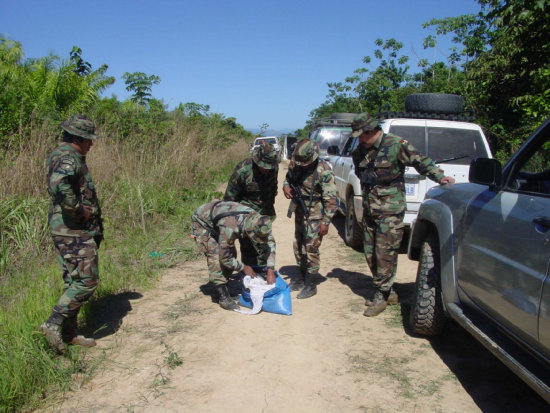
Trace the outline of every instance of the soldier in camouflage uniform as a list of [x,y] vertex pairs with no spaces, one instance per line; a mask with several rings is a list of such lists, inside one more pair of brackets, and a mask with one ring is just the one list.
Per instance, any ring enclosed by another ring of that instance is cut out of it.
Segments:
[[[260,145],[255,148],[251,157],[242,161],[236,166],[230,179],[224,196],[224,200],[238,202],[253,209],[260,214],[269,216],[273,221],[275,218],[275,213],[274,204],[277,193],[277,186],[278,164],[279,159],[278,154],[273,145],[263,140]],[[239,239],[241,254],[241,261],[249,266],[258,265],[258,259],[256,251],[251,242],[246,238]]]
[[194,238],[201,252],[206,256],[209,274],[209,279],[216,287],[219,298],[219,305],[226,310],[233,310],[238,308],[237,303],[230,297],[227,287],[228,278],[235,272],[242,272],[246,275],[257,276],[252,267],[238,260],[235,245],[235,240],[246,238],[250,240],[258,255],[259,265],[267,266],[267,282],[272,285],[275,281],[275,274],[274,270],[276,249],[274,239],[271,232],[271,220],[269,216],[259,214],[251,208],[235,202],[227,201],[215,201],[200,206],[193,214],[191,218]]
[[[337,210],[337,193],[332,170],[326,161],[319,159],[319,148],[317,143],[308,139],[304,139],[297,144],[289,164],[289,169],[283,187],[284,194],[287,199],[293,199],[289,209],[289,218],[293,211],[295,215],[295,236],[293,247],[296,261],[300,271],[300,275],[291,281],[290,286],[294,291],[301,290],[297,297],[298,299],[309,298],[317,293],[315,279],[320,268],[320,259],[319,250],[323,236],[327,234],[331,220]],[[306,215],[302,209],[296,202],[301,194],[307,213]],[[292,185],[299,193],[293,192]]]
[[41,328],[50,344],[61,353],[65,350],[67,344],[90,346],[95,346],[95,340],[77,334],[77,317],[82,304],[90,298],[98,285],[98,249],[103,236],[103,228],[100,208],[94,184],[86,164],[86,156],[96,138],[94,123],[82,115],[74,115],[60,125],[63,130],[63,142],[51,154],[46,165],[47,185],[51,203],[48,216],[49,224],[58,259],[62,270],[64,283],[63,293],[47,321],[42,324]]
[[351,136],[359,138],[359,144],[352,154],[356,174],[361,180],[363,195],[363,214],[364,248],[365,257],[373,276],[373,282],[376,290],[372,300],[367,300],[367,308],[364,313],[365,316],[375,316],[384,311],[389,301],[398,302],[392,287],[397,267],[397,252],[401,243],[404,231],[403,221],[406,208],[404,174],[405,167],[412,166],[420,173],[441,184],[454,183],[454,178],[445,176],[442,170],[429,158],[420,153],[405,140],[395,135],[383,133],[377,121],[364,112],[353,119]]

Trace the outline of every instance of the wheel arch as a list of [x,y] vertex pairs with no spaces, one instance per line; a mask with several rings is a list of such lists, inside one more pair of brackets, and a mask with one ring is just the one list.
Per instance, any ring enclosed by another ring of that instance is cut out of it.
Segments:
[[458,303],[456,267],[456,248],[453,227],[453,216],[450,209],[444,204],[434,199],[428,199],[423,202],[410,234],[408,250],[408,255],[411,260],[419,260],[421,245],[430,233],[435,233],[438,237],[441,272],[441,284],[443,303],[445,305],[450,302]]

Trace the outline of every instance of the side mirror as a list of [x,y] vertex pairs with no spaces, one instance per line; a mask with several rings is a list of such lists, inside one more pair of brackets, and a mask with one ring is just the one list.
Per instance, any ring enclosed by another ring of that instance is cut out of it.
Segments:
[[495,159],[485,158],[476,158],[471,161],[469,172],[469,182],[490,186],[491,188],[500,187],[502,179],[502,167],[499,161]]
[[327,154],[330,155],[339,155],[339,150],[338,146],[334,145],[327,147]]

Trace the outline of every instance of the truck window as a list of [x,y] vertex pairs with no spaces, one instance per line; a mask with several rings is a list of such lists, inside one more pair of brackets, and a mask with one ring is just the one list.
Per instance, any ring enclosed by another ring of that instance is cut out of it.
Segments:
[[469,165],[473,158],[489,156],[485,148],[481,134],[478,130],[449,128],[427,127],[428,141],[428,147],[425,153],[434,160],[441,160],[461,156],[467,156],[464,158],[452,161],[453,164],[464,165]]
[[424,154],[426,154],[426,131],[424,126],[407,126],[391,125],[389,131],[389,132],[405,139],[411,144],[419,151]]

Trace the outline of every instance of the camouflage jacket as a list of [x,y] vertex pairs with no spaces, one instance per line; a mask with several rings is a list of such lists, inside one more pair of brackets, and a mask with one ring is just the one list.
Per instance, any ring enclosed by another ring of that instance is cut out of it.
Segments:
[[278,169],[273,169],[267,174],[263,175],[255,165],[252,159],[248,158],[239,163],[235,168],[229,182],[224,196],[224,200],[238,202],[251,208],[263,215],[275,216],[274,204],[277,193],[277,179]]
[[[217,238],[219,253],[219,259],[221,266],[237,272],[243,270],[244,264],[236,258],[235,241],[241,238],[249,238],[258,253],[259,262],[265,262],[268,268],[274,269],[275,265],[276,251],[276,244],[271,232],[265,242],[250,235],[250,232],[245,230],[245,221],[249,214],[255,212],[253,209],[235,202],[225,201],[215,201],[203,205],[198,208],[193,215],[192,219],[197,221],[212,237]],[[222,213],[234,212],[236,215],[222,217]]]
[[[289,165],[289,169],[297,178],[295,183],[299,184],[303,199],[309,211],[311,220],[322,220],[322,224],[329,225],[333,216],[337,211],[337,193],[333,171],[325,160],[319,160],[315,168],[307,170],[307,176],[300,176],[300,167],[294,165],[292,160]],[[283,186],[289,186],[289,176],[288,172]],[[296,206],[295,202],[291,202],[292,211],[296,211]]]
[[405,140],[395,135],[382,133],[373,146],[367,149],[358,146],[351,154],[355,169],[355,174],[360,178],[362,173],[374,156],[374,170],[378,177],[378,183],[369,189],[371,190],[363,193],[363,203],[370,213],[377,214],[400,214],[406,209],[404,175],[405,167],[412,166],[421,174],[427,176],[438,183],[444,176],[443,171],[428,157],[419,152]]
[[[82,155],[68,143],[63,143],[52,152],[47,162],[46,169],[46,177],[48,192],[51,200],[48,217],[50,228],[52,235],[71,236],[80,236],[87,235],[91,236],[102,235],[101,213],[95,187],[86,164],[86,158]],[[83,211],[84,204],[92,208],[92,217],[85,222]]]

